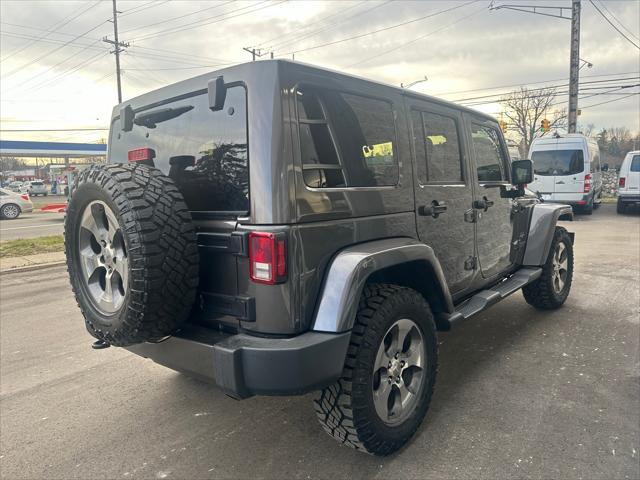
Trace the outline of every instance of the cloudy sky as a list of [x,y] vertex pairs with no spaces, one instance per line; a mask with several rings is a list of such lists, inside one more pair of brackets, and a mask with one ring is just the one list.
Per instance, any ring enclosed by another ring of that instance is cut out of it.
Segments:
[[[427,81],[414,85],[414,90],[467,104],[499,116],[498,95],[523,84],[533,88],[557,84],[560,92],[567,91],[570,21],[504,9],[490,11],[489,6],[510,5],[569,6],[571,1],[509,0],[448,1],[356,0],[326,1],[262,0],[244,1],[118,0],[120,39],[130,44],[122,58],[124,99],[225,65],[247,61],[252,57],[242,48],[255,46],[274,55],[330,68],[398,85],[427,77]],[[108,126],[112,106],[117,102],[114,56],[100,39],[113,36],[111,0],[61,1],[1,0],[0,5],[0,114],[3,139],[29,139],[69,141],[96,141],[107,136],[105,130],[10,132],[6,130],[97,129]],[[640,131],[640,50],[632,44],[640,45],[640,1],[582,0],[581,58],[594,65],[581,70],[580,125],[594,124],[596,128],[624,125],[635,132]],[[628,38],[615,30],[598,11],[595,6]]]

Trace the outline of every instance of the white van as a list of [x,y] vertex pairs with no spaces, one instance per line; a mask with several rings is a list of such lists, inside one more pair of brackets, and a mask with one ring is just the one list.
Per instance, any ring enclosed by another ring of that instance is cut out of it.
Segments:
[[534,171],[534,181],[527,187],[533,191],[540,194],[545,201],[567,204],[588,214],[592,213],[593,209],[600,205],[602,190],[602,178],[599,147],[596,141],[581,134],[573,134],[559,135],[555,134],[536,138],[532,142],[529,153],[529,158],[533,161]]
[[624,213],[628,205],[640,205],[640,151],[630,151],[626,156],[621,166],[619,173],[618,186],[617,193],[618,197],[617,204],[617,213]]

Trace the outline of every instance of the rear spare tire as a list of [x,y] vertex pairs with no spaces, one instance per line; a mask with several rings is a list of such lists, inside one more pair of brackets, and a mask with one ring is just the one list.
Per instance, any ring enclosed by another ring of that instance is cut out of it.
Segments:
[[171,179],[156,169],[142,165],[111,164],[91,167],[78,174],[65,218],[65,250],[71,285],[90,334],[112,345],[124,346],[162,338],[174,332],[186,319],[194,304],[198,283],[198,255],[195,232],[190,213],[180,192]]

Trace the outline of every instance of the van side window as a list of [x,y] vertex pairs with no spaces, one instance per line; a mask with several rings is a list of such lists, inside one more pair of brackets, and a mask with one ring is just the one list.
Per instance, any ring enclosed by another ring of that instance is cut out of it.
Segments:
[[471,128],[472,130],[472,140],[477,166],[477,173],[479,182],[507,181],[506,168],[506,162],[500,141],[498,131],[494,128],[473,123]]
[[392,186],[398,184],[399,168],[395,150],[395,125],[393,111],[390,104],[384,101],[346,93],[328,90],[305,88],[296,92],[303,176],[308,186],[318,188]]
[[447,183],[463,181],[462,174],[460,148],[458,130],[456,122],[453,118],[438,114],[412,110],[413,137],[418,167],[418,176],[420,183]]

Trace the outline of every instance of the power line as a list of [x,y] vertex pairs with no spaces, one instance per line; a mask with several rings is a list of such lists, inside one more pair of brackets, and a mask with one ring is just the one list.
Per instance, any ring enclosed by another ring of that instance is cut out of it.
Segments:
[[[268,47],[272,50],[283,48],[287,45],[289,45],[333,29],[346,22],[356,17],[360,18],[365,15],[394,1],[395,0],[388,0],[368,8],[367,8],[362,11],[352,15],[344,16],[344,13],[350,9],[345,9],[332,16],[340,16],[340,18],[330,24],[307,33],[284,41],[278,42],[270,47]],[[354,8],[359,6],[366,2],[362,2],[355,5]]]
[[58,47],[20,66],[4,75],[5,79],[22,70],[55,53],[65,47],[71,44],[88,33],[95,30],[109,21],[104,19],[104,21],[93,27],[81,34],[76,36]]
[[635,43],[624,33],[613,23],[611,21],[597,6],[594,2],[593,0],[589,0],[592,5],[605,20],[623,37],[636,48],[640,49],[640,45],[639,45]]
[[[274,3],[270,3],[269,0],[264,0],[249,6],[243,7],[211,17],[176,27],[158,31],[133,40],[136,41],[143,41],[161,36],[164,36],[176,33],[189,29],[193,29],[227,20],[233,18],[241,16],[278,5],[288,0],[281,0]],[[242,11],[245,12],[234,15],[229,15],[229,14]],[[243,11],[258,6],[259,5],[263,6],[247,11]],[[264,5],[262,4],[269,3],[268,5]],[[210,22],[204,20],[212,20]]]
[[127,33],[131,32],[145,29],[154,26],[166,23],[197,14],[205,11],[219,8],[229,3],[233,3],[233,0],[229,0],[203,9],[197,10],[193,12],[174,17],[161,21],[130,29],[122,31],[122,33]]
[[147,9],[157,7],[161,5],[169,2],[171,0],[165,0],[160,2],[153,0],[137,7],[132,8],[124,11],[120,14],[120,17],[127,16],[133,14],[138,13]]
[[632,37],[638,41],[640,41],[640,37],[638,37],[635,33],[630,30],[615,16],[613,12],[610,11],[602,0],[598,0],[598,2],[609,15]]
[[373,59],[378,58],[392,52],[411,44],[415,43],[423,39],[447,29],[484,11],[486,11],[484,6],[482,8],[474,12],[426,34],[421,35],[409,41],[403,43],[397,46],[385,51],[350,65],[346,68],[351,68],[368,62]]
[[[460,103],[489,98],[499,98],[512,92],[503,92],[494,94],[478,96],[452,100],[451,101],[455,103]],[[580,85],[590,85],[598,83],[607,83],[615,81],[637,80],[639,77],[620,77],[606,80],[597,80],[584,82],[580,82]],[[563,84],[547,85],[542,87],[531,89],[527,89],[531,92],[539,91],[552,88],[568,87],[570,85],[568,84]],[[485,103],[491,103],[490,101]]]
[[[563,78],[549,79],[548,80],[526,83],[521,83],[515,84],[481,88],[457,91],[439,92],[431,93],[435,96],[477,92],[480,91],[485,91],[508,88],[518,87],[528,85],[534,85],[542,83],[546,83],[560,81],[565,81],[569,80],[567,76]],[[582,78],[595,78],[619,75],[628,75],[640,73],[640,71],[632,71],[630,72],[620,72],[608,74],[588,75],[583,75]]]
[[31,42],[29,42],[21,48],[18,49],[4,57],[1,61],[5,61],[11,57],[23,51],[42,40],[82,15],[96,6],[101,2],[99,0],[94,3],[90,5],[85,9],[78,12],[73,12],[69,15],[64,18],[60,21],[54,24],[51,28],[46,30],[44,34],[39,37],[33,38]]
[[325,47],[368,36],[385,31],[386,31],[417,22],[451,11],[461,8],[476,2],[477,0],[471,0],[471,1],[432,13],[432,14],[427,15],[403,22],[386,27],[356,35],[342,39],[329,42],[293,51],[286,52],[280,55],[289,55]]
[[[313,23],[307,25],[302,29],[308,30],[322,24],[328,23],[326,21],[339,15],[342,15],[346,12],[353,9],[358,7],[367,1],[365,0],[353,5],[342,9],[337,12],[331,14],[316,20],[314,19]],[[291,35],[293,39],[300,35],[301,31],[297,30],[293,32],[288,32],[269,39],[261,42],[253,47],[260,48],[265,48],[268,43],[270,46],[267,48],[274,48],[275,44],[270,43]]]
[[640,92],[636,92],[638,93],[634,93],[615,99],[602,102],[581,107],[582,109],[589,108],[597,106],[615,102],[637,95],[640,95]]

